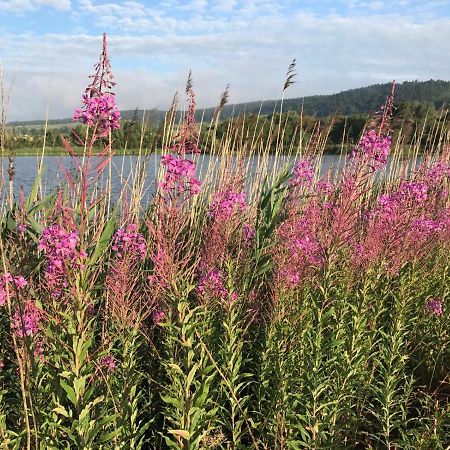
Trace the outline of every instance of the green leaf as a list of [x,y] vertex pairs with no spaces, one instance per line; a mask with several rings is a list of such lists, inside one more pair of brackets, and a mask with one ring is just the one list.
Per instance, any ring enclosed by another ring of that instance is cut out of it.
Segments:
[[100,443],[102,444],[110,442],[122,431],[122,427],[120,427],[115,430],[111,432],[105,434],[100,437],[99,442]]
[[165,403],[170,404],[181,410],[183,409],[183,407],[182,403],[178,399],[168,396],[161,395],[161,398]]
[[53,409],[53,413],[54,412],[57,414],[62,415],[67,418],[70,418],[71,416],[71,415],[63,406],[58,404],[58,406]]
[[94,265],[102,255],[105,250],[108,246],[110,242],[112,236],[115,230],[116,224],[116,218],[114,214],[112,216],[106,224],[100,237],[87,263],[88,267]]
[[190,434],[189,432],[185,430],[176,429],[174,430],[167,430],[170,431],[168,432],[177,436],[180,436],[187,440],[190,439]]
[[77,404],[75,393],[74,389],[70,386],[63,380],[61,380],[60,383],[61,386],[65,391],[69,400],[70,400],[72,404],[76,406]]
[[37,193],[42,177],[43,173],[45,172],[45,168],[41,165],[40,171],[39,169],[37,175],[35,178],[31,189],[25,204],[26,211],[30,211],[32,204],[36,201],[37,197]]

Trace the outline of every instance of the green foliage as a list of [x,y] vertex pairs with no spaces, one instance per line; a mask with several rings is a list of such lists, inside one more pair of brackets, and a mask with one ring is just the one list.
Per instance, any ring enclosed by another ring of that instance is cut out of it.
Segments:
[[[94,449],[112,442],[121,433],[121,427],[116,425],[117,414],[110,412],[105,396],[99,394],[99,386],[98,375],[93,375],[99,371],[90,353],[93,345],[93,336],[94,319],[90,319],[87,315],[86,307],[76,308],[72,312],[60,314],[65,324],[63,330],[55,322],[48,327],[46,331],[49,348],[48,356],[53,363],[50,367],[41,368],[37,374],[37,393],[40,397],[40,402],[50,403],[46,408],[43,404],[39,440],[44,448],[77,448]],[[44,388],[44,383],[48,383],[49,390],[47,394],[51,398],[46,398],[38,391]]]
[[164,436],[165,443],[169,448],[180,449],[198,449],[211,432],[210,424],[217,410],[212,398],[213,386],[216,376],[213,365],[204,346],[204,341],[207,337],[209,332],[206,311],[201,307],[190,308],[186,301],[180,301],[171,321],[164,323],[165,333],[164,348],[167,356],[164,362],[167,380],[161,397],[165,405],[164,414],[168,426]]

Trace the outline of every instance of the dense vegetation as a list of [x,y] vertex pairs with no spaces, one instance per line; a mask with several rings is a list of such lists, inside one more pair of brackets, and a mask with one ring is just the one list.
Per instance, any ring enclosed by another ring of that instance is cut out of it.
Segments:
[[[164,151],[155,195],[150,206],[142,203],[142,193],[150,181],[145,178],[146,155],[144,149],[117,202],[112,200],[110,186],[99,181],[111,171],[111,132],[120,128],[112,87],[105,37],[102,56],[75,117],[87,127],[81,152],[63,141],[75,169],[66,173],[67,185],[43,198],[40,187],[41,166],[29,197],[13,198],[14,171],[2,170],[2,202],[0,237],[0,442],[4,449],[339,449],[446,449],[450,443],[450,329],[449,325],[450,271],[450,149],[445,122],[435,124],[437,137],[419,161],[420,140],[415,140],[412,159],[400,160],[400,140],[392,141],[394,87],[380,113],[373,116],[341,171],[320,172],[320,160],[329,130],[317,127],[297,143],[285,142],[286,122],[271,121],[266,141],[255,131],[244,139],[238,126],[221,131],[218,123],[203,137],[214,156],[202,181],[195,170],[202,147],[195,115],[195,97],[190,76],[185,90],[190,106],[183,121],[175,126],[175,114],[167,114],[161,145]],[[297,158],[293,166],[285,155],[286,149]],[[94,147],[102,149],[100,155],[93,158]],[[256,172],[249,166],[258,161]]]

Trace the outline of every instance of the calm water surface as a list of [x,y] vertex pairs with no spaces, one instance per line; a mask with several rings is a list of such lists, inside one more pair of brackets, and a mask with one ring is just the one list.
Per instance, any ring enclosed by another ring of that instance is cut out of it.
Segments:
[[[59,186],[63,186],[67,183],[63,169],[70,171],[74,169],[70,157],[48,156],[43,160],[44,172],[42,180],[43,189],[47,193]],[[136,173],[137,156],[112,156],[112,184],[113,196],[117,196],[124,185],[131,182]],[[30,191],[37,173],[38,163],[38,156],[23,156],[15,158],[15,191],[17,195],[21,187],[27,195]],[[155,176],[160,164],[161,155],[153,154],[148,157],[146,172],[145,196],[147,200],[155,191]],[[321,171],[323,173],[330,169],[335,169],[342,165],[339,161],[339,157],[334,155],[325,155],[322,162]],[[202,179],[214,157],[207,155],[201,155],[197,164],[198,178]],[[254,176],[260,167],[258,159],[254,156],[250,162],[250,174]],[[274,164],[274,157],[270,157],[268,163],[270,171]],[[106,177],[108,173],[108,168],[106,168],[103,175],[102,183],[106,183]],[[293,159],[284,158],[284,163],[293,164]],[[8,162],[5,157],[3,163],[6,170]],[[94,157],[93,166],[97,162]]]

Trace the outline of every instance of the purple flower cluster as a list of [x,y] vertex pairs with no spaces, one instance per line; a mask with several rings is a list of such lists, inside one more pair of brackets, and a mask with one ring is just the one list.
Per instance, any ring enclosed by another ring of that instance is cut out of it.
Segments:
[[299,270],[289,269],[284,269],[279,271],[279,275],[283,283],[286,287],[290,287],[294,288],[294,287],[298,286],[301,280],[301,273]]
[[[433,182],[436,178],[429,175],[430,171],[421,169],[418,173],[426,176],[418,176],[412,181],[403,181],[397,190],[380,196],[375,206],[365,216],[367,226],[363,244],[358,248],[356,260],[360,260],[364,265],[377,263],[383,260],[387,263],[390,273],[397,273],[404,263],[412,259],[416,260],[426,255],[431,246],[435,245],[444,240],[448,229],[445,215],[435,213],[440,209],[441,196],[442,192],[433,188]],[[442,165],[434,165],[438,168],[433,172],[438,179],[445,171]]]
[[401,185],[399,190],[397,194],[401,197],[406,200],[423,204],[427,200],[428,196],[428,187],[426,183],[422,182],[406,182]]
[[319,258],[318,259],[317,253],[319,250],[319,246],[317,242],[309,234],[305,234],[300,238],[294,239],[292,249],[295,249],[296,251],[300,251],[304,254],[309,256],[312,262],[318,262]]
[[185,159],[180,156],[174,156],[169,154],[162,157],[161,161],[162,165],[166,168],[166,172],[162,180],[159,185],[163,191],[167,193],[174,192],[188,192],[191,196],[200,193],[201,183],[195,176],[195,163],[189,159]]
[[243,231],[244,239],[247,241],[249,241],[255,238],[256,234],[255,229],[250,225],[246,223],[244,223],[243,226]]
[[66,231],[60,224],[54,224],[44,230],[39,242],[38,249],[43,252],[47,259],[47,265],[45,274],[47,283],[52,290],[53,297],[58,297],[62,294],[62,289],[68,285],[67,281],[68,271],[69,267],[74,267],[83,268],[83,261],[87,256],[86,252],[77,249],[79,241],[78,231]]
[[116,252],[118,257],[122,259],[125,255],[129,255],[137,257],[137,259],[144,260],[146,256],[146,243],[142,234],[137,231],[137,226],[134,224],[129,224],[124,228],[119,229],[114,233],[112,249]]
[[289,182],[293,186],[310,186],[314,178],[314,168],[312,162],[306,159],[299,159],[296,163],[293,169],[292,177]]
[[165,312],[162,310],[158,310],[160,309],[153,311],[152,315],[151,316],[153,322],[157,325],[161,323],[165,320],[166,316]]
[[433,233],[437,233],[441,231],[443,227],[442,223],[436,220],[424,218],[416,218],[412,223],[412,230],[418,234],[427,236]]
[[316,189],[317,193],[324,195],[328,195],[332,193],[334,187],[333,183],[329,180],[325,178],[319,180],[316,185]]
[[214,218],[227,219],[231,217],[235,213],[242,211],[244,211],[247,205],[245,192],[236,192],[230,188],[225,191],[217,192],[214,196],[213,200],[210,206],[209,215]]
[[12,297],[15,295],[15,289],[20,290],[24,288],[28,284],[24,277],[20,276],[13,276],[9,273],[5,273],[7,274],[0,275],[0,306],[4,306],[6,303],[8,293],[6,287],[6,285],[9,283],[13,285],[9,287],[9,296]]
[[12,329],[14,330],[19,337],[34,336],[39,332],[39,326],[41,318],[41,314],[39,310],[33,301],[27,301],[22,312],[18,306],[14,313],[11,324]]
[[445,177],[450,177],[450,165],[439,161],[430,168],[426,174],[426,178],[428,182],[431,186],[439,186],[442,182]]
[[371,218],[376,217],[380,217],[387,222],[391,223],[396,220],[396,214],[402,211],[399,211],[410,203],[416,206],[419,204],[424,204],[428,197],[428,186],[422,182],[403,182],[398,190],[389,194],[384,194],[380,195],[375,208],[368,214]]
[[319,255],[320,247],[315,239],[308,233],[307,233],[300,237],[293,236],[291,240],[287,242],[288,255],[291,255],[286,262],[285,268],[280,271],[280,275],[287,286],[294,287],[298,285],[307,266],[311,267],[319,265],[321,261]]
[[432,298],[427,301],[425,308],[429,313],[439,317],[440,316],[442,316],[443,312],[443,308],[442,303],[438,298]]
[[120,113],[117,107],[114,95],[111,90],[115,83],[112,75],[107,52],[107,44],[106,33],[103,36],[103,47],[99,61],[95,67],[95,73],[90,77],[92,80],[90,84],[86,89],[82,99],[82,107],[75,110],[73,117],[73,121],[78,121],[87,125],[96,128],[92,139],[94,140],[98,137],[106,137],[111,130],[120,128]]
[[357,146],[354,150],[352,156],[357,158],[360,157],[365,157],[369,162],[373,169],[379,169],[383,167],[387,164],[387,160],[390,150],[392,141],[390,135],[380,135],[375,129],[371,129],[362,136]]
[[282,286],[289,288],[297,287],[310,274],[323,264],[322,249],[316,231],[316,221],[318,220],[320,213],[319,209],[313,207],[305,211],[302,216],[293,218],[284,222],[277,231],[277,236],[279,245],[275,246],[273,255],[276,268],[276,274]]
[[120,113],[116,105],[115,96],[110,93],[99,93],[98,96],[90,96],[86,93],[82,98],[83,107],[76,109],[73,116],[73,120],[79,122],[83,123],[89,126],[97,126],[97,134],[102,137],[108,136],[110,130],[120,128]]
[[222,271],[218,269],[214,269],[201,276],[197,289],[198,292],[201,297],[212,298],[219,298],[222,302],[226,302],[228,299],[235,300],[237,296],[235,292],[230,293],[225,286],[224,277]]
[[27,230],[27,225],[23,223],[19,223],[17,226],[17,229],[19,233],[25,233]]
[[116,367],[116,363],[114,358],[110,355],[106,356],[105,356],[100,359],[100,365],[108,371],[110,372],[114,371]]

